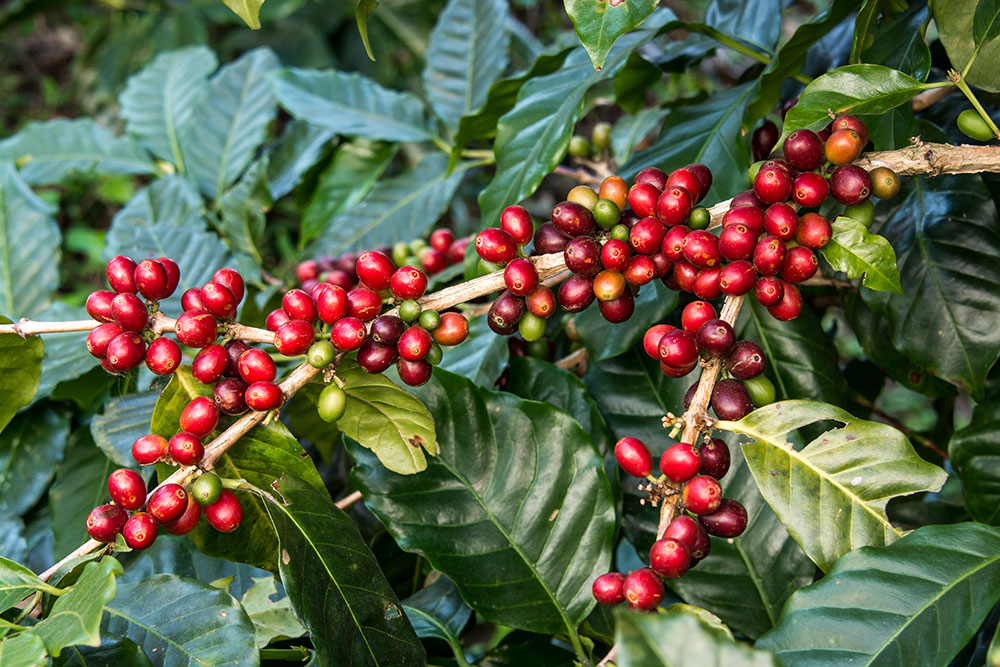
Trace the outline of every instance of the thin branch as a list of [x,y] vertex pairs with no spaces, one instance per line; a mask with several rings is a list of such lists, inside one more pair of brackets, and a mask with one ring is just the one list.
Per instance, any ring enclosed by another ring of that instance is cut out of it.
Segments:
[[588,351],[586,347],[580,347],[580,348],[566,356],[556,361],[554,365],[561,368],[567,369],[571,369],[582,363],[586,363],[588,356]]
[[959,88],[952,86],[946,86],[923,91],[914,97],[910,102],[911,112],[916,113],[925,110],[945,97],[957,91]]
[[335,505],[342,510],[354,504],[362,499],[362,495],[360,491],[355,491],[340,500],[336,501]]
[[584,184],[593,185],[600,185],[602,178],[584,169],[580,168],[575,169],[561,165],[557,165],[553,171],[553,173],[568,177]]
[[877,406],[866,397],[859,393],[854,396],[855,402],[870,410],[875,415],[882,418],[890,425],[901,431],[912,440],[916,441],[945,460],[949,460],[948,452],[940,447],[930,439],[908,427],[908,426],[896,417],[886,412]]
[[944,174],[964,174],[1000,171],[1000,145],[956,145],[923,142],[919,138],[915,138],[912,145],[906,148],[890,151],[866,153],[854,163],[870,171],[876,167],[887,166],[900,175],[911,175],[922,174],[933,176]]

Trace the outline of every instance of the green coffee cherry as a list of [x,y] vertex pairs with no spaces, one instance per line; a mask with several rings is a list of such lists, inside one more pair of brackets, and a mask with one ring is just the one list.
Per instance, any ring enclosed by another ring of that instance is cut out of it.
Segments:
[[315,342],[309,349],[307,355],[308,362],[315,368],[320,369],[325,367],[333,362],[336,351],[334,345],[329,341],[324,340]]
[[989,125],[978,112],[972,109],[968,109],[961,112],[956,120],[959,130],[969,137],[977,141],[984,142],[996,139]]
[[418,320],[419,325],[428,331],[432,331],[440,325],[440,317],[438,313],[431,309],[423,310],[420,314]]
[[404,242],[400,241],[395,244],[392,249],[391,258],[396,266],[404,266],[410,253],[408,245]]
[[410,299],[403,302],[399,308],[399,316],[405,323],[411,323],[417,320],[421,314],[422,308],[420,304],[415,300]]
[[443,351],[440,345],[436,342],[432,341],[430,349],[424,359],[425,361],[433,366],[440,364],[443,358]]
[[588,157],[590,153],[590,142],[584,137],[579,135],[575,135],[571,138],[568,151],[571,156],[578,157]]
[[542,360],[548,360],[550,349],[548,339],[543,337],[535,341],[529,341],[527,347],[527,356]]
[[689,218],[689,227],[693,230],[699,230],[706,229],[709,225],[711,221],[711,215],[706,207],[698,206],[691,211]]
[[216,474],[211,472],[206,472],[193,481],[188,487],[187,491],[202,505],[208,505],[214,503],[220,495],[223,488],[222,482]]
[[851,206],[846,207],[843,214],[844,216],[860,222],[867,228],[871,227],[874,220],[875,211],[873,202],[869,199],[861,203]]
[[625,224],[615,224],[610,231],[611,238],[624,241],[629,241],[630,235],[630,230]]
[[775,387],[765,375],[759,375],[751,379],[742,381],[755,407],[760,407],[770,404],[775,400],[776,394]]
[[340,386],[335,383],[329,383],[321,392],[317,401],[317,410],[320,418],[329,423],[337,422],[344,414],[346,409],[347,394]]
[[596,152],[603,152],[608,148],[610,141],[612,126],[606,122],[598,122],[593,128],[591,134],[591,142]]
[[614,202],[608,199],[598,199],[593,207],[593,216],[597,225],[603,229],[611,229],[617,225],[620,219],[621,215],[619,208]]
[[585,185],[578,185],[570,190],[567,196],[567,200],[580,204],[589,210],[593,210],[594,205],[598,202],[598,195],[593,189]]
[[518,326],[519,331],[524,340],[530,342],[539,340],[545,333],[547,323],[545,319],[536,316],[529,312],[525,312],[520,319]]
[[427,247],[427,243],[423,238],[418,238],[413,240],[409,243],[409,247],[410,251],[414,256],[418,256],[421,250]]

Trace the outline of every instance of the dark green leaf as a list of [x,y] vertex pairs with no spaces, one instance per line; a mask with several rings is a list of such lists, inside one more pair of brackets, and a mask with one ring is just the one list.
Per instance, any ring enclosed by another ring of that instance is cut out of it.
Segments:
[[[861,546],[880,546],[892,543],[902,536],[902,531],[891,524],[884,512],[889,498],[940,489],[947,476],[944,471],[920,458],[902,433],[887,425],[861,420],[832,405],[809,401],[790,400],[777,402],[757,410],[737,422],[719,421],[719,428],[750,436],[753,440],[742,447],[747,464],[762,495],[809,557],[826,572],[842,554]],[[800,450],[796,450],[788,438],[790,433],[809,425],[826,421],[838,422],[842,425],[821,434]]]
[[203,45],[160,54],[147,66],[128,80],[128,84],[119,99],[121,113],[127,132],[134,136],[159,159],[170,161],[183,172],[185,165],[180,136],[194,120],[196,107],[207,91],[207,77],[217,68],[217,59],[212,50]]
[[489,328],[486,317],[471,318],[468,338],[458,346],[447,348],[440,367],[469,379],[476,384],[488,389],[493,389],[509,359],[509,350],[506,337],[497,335]]
[[978,45],[988,42],[1000,35],[1000,4],[995,0],[982,0],[976,4],[972,27],[973,37],[973,41]]
[[258,246],[264,235],[265,218],[272,205],[267,173],[268,160],[266,155],[252,163],[240,180],[224,193],[217,204],[221,217],[220,229],[231,251],[246,254],[259,264],[263,262]]
[[10,161],[0,161],[0,313],[17,320],[23,317],[31,317],[44,310],[51,303],[52,295],[59,282],[61,232],[52,216],[56,210],[32,192]]
[[6,667],[39,667],[48,664],[47,653],[41,639],[34,635],[24,632],[0,640],[0,662]]
[[862,55],[863,61],[888,66],[908,74],[921,81],[926,81],[931,65],[931,56],[929,47],[924,38],[925,24],[928,20],[929,10],[925,3],[912,3],[906,11],[889,20],[882,20],[875,29],[874,38],[870,46],[866,48]]
[[[88,352],[86,345],[86,339],[89,332],[46,334],[44,338],[44,355],[41,359],[41,377],[32,402],[48,397],[59,383],[77,378],[99,366],[99,361]],[[86,319],[90,316],[83,307],[74,308],[61,301],[57,301],[37,316],[40,321],[66,321]],[[16,382],[17,392],[12,387],[4,391],[4,396],[9,397],[31,385],[22,377]],[[10,377],[10,369],[3,376]]]
[[[160,395],[155,391],[111,397],[105,406],[103,413],[93,417],[90,428],[95,443],[112,462],[121,467],[135,467],[136,463],[131,455],[131,448],[135,440],[150,433],[150,417]],[[175,433],[171,432],[168,437]]]
[[58,466],[55,481],[49,489],[48,498],[51,515],[51,526],[55,541],[53,548],[54,555],[58,558],[65,556],[89,538],[84,524],[91,509],[103,503],[108,494],[107,479],[115,466],[95,445],[88,431],[81,429],[73,433],[63,461]]
[[834,269],[846,273],[850,279],[861,277],[863,285],[874,290],[903,294],[894,250],[886,239],[876,234],[869,233],[866,224],[843,216],[836,218],[832,225],[833,232],[829,243],[822,248],[822,254]]
[[336,374],[344,383],[344,389],[347,394],[347,405],[345,414],[337,423],[343,433],[374,453],[385,467],[400,474],[413,474],[425,469],[428,463],[423,450],[432,456],[439,453],[434,419],[422,402],[383,375],[367,373],[354,363],[340,363]]
[[670,113],[670,109],[658,108],[644,109],[632,115],[625,116],[614,124],[611,134],[611,152],[617,162],[625,163],[634,149],[643,139],[657,128],[666,116]]
[[158,665],[257,665],[259,660],[254,642],[254,627],[241,605],[227,593],[195,580],[166,574],[153,576],[138,582],[121,582],[114,600],[108,604],[104,630],[130,639],[139,645],[147,655],[154,656]]
[[917,127],[915,115],[907,104],[890,110],[884,114],[877,116],[868,116],[863,119],[868,128],[872,143],[876,150],[892,150],[904,148],[910,145],[910,138],[919,134]]
[[325,128],[320,128],[303,121],[292,120],[270,151],[268,169],[271,197],[276,200],[288,193],[300,182],[303,176],[322,156],[325,148],[335,136],[335,132]]
[[128,639],[104,635],[99,647],[73,646],[64,651],[60,660],[56,663],[61,667],[152,667],[153,664],[136,643]]
[[279,498],[265,504],[279,537],[281,578],[299,620],[306,626],[323,664],[384,664],[388,665],[421,664],[425,661],[424,650],[414,634],[400,604],[352,520],[333,504],[325,490],[318,490],[290,476],[282,476],[273,487]]
[[433,583],[402,601],[402,605],[418,637],[434,637],[447,641],[456,651],[463,651],[460,637],[472,614],[472,610],[464,603],[455,584],[446,575],[440,575]]
[[[360,138],[338,146],[331,162],[322,172],[311,199],[303,213],[299,244],[303,247],[323,232],[339,216],[348,212],[356,216],[355,207],[364,199],[390,162],[396,151],[394,144],[375,142]],[[341,218],[340,225],[345,223]]]
[[649,17],[659,4],[657,0],[639,0],[635,2],[606,2],[602,0],[564,0],[565,8],[573,23],[577,34],[590,57],[595,70],[601,70],[606,58],[615,41],[623,35],[637,28]]
[[114,558],[106,557],[99,561],[88,563],[73,588],[55,601],[51,611],[45,619],[30,628],[30,632],[42,639],[47,651],[51,656],[58,657],[65,647],[80,644],[91,646],[100,646],[100,627],[105,605],[115,596],[116,577],[123,573],[122,567]]
[[276,639],[285,638],[298,638],[307,632],[295,618],[289,598],[278,591],[274,577],[254,578],[254,584],[245,592],[241,600],[241,604],[253,623],[255,630],[255,640],[258,648],[263,648]]
[[69,420],[67,416],[59,414],[46,407],[35,407],[17,416],[0,435],[0,510],[21,516],[41,498],[54,475],[57,464],[62,460],[69,432]]
[[973,522],[954,525],[923,527],[884,549],[866,548],[846,554],[823,580],[794,594],[784,609],[779,627],[758,641],[758,647],[773,650],[787,667],[802,665],[854,665],[859,664],[946,665],[976,631],[1000,596],[1000,535],[997,530]]
[[358,135],[373,140],[398,141],[429,141],[434,135],[432,126],[420,101],[410,94],[389,90],[360,75],[330,70],[321,71],[289,68],[273,78],[272,83],[280,104],[294,117],[345,135]]
[[238,16],[242,19],[247,26],[254,30],[259,30],[261,26],[259,14],[262,6],[266,0],[222,0],[224,4],[228,7]]
[[635,314],[624,323],[614,324],[607,321],[596,307],[589,308],[575,317],[578,330],[589,353],[589,359],[596,361],[610,358],[625,352],[639,341],[650,326],[659,322],[676,308],[678,301],[678,292],[671,290],[657,280],[643,289],[635,300]]
[[855,19],[855,27],[851,51],[848,62],[852,64],[860,63],[860,53],[874,42],[873,28],[877,21],[881,10],[882,0],[864,0]]
[[25,181],[33,185],[57,183],[73,172],[91,172],[106,176],[141,174],[151,174],[154,170],[154,164],[139,145],[128,137],[117,137],[90,119],[81,118],[73,120],[61,119],[30,123],[16,134],[0,143],[0,160],[11,160],[16,162]]
[[0,520],[0,554],[6,555],[9,559],[22,562],[27,560],[27,541],[25,537],[25,523],[18,517],[8,516]]
[[503,72],[507,64],[509,10],[505,0],[450,0],[438,16],[425,57],[426,63],[423,73],[424,90],[435,113],[451,127],[456,127],[462,118],[479,109],[483,104],[492,85]]
[[[1,432],[21,408],[30,403],[38,390],[43,360],[43,343],[41,337],[36,336],[25,339],[16,334],[1,334],[0,339],[0,430]],[[0,323],[11,323],[10,319],[0,315]]]
[[976,407],[970,424],[954,433],[948,447],[950,458],[961,479],[966,509],[975,520],[994,525],[1000,524],[1000,410],[995,404],[983,403]]

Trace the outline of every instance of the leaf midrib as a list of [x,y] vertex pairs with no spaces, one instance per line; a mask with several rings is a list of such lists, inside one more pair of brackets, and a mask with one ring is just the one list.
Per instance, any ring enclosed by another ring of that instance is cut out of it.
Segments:
[[209,663],[204,662],[197,657],[171,638],[159,632],[152,627],[145,624],[109,606],[105,606],[105,610],[114,615],[126,620],[127,622],[139,627],[146,631],[152,635],[159,638],[168,644],[175,647],[182,653],[186,655],[196,663],[205,667],[209,667]]

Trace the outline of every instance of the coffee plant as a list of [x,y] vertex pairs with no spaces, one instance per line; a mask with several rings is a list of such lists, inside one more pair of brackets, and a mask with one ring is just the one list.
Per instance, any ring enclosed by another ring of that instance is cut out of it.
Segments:
[[0,525],[0,666],[26,665],[727,665],[1000,665],[1000,256],[999,3],[988,0],[670,3],[641,0],[473,0],[318,3],[196,0],[188,3],[0,8],[10,103],[0,144]]

